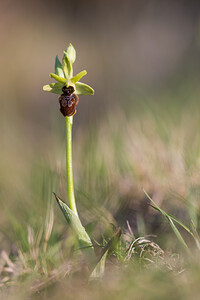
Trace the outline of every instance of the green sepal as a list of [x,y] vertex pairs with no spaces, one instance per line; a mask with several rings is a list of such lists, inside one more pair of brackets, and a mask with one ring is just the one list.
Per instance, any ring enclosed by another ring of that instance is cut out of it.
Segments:
[[71,43],[70,43],[68,47],[65,52],[68,54],[68,57],[72,65],[75,61],[76,59],[76,53],[75,49]]
[[70,79],[73,75],[73,71],[72,64],[69,57],[67,52],[64,51],[64,55],[63,58],[62,63],[64,74],[67,79]]
[[82,71],[75,76],[70,79],[71,82],[75,84],[77,82],[84,76],[88,73],[86,72],[88,71],[84,70]]
[[80,82],[76,82],[78,83],[75,83],[75,93],[78,95],[92,95],[94,94],[94,90],[88,85]]
[[51,73],[48,75],[52,78],[53,78],[59,82],[63,84],[64,83],[66,83],[66,78],[63,78],[53,73]]
[[63,77],[64,79],[64,74],[62,65],[58,58],[58,56],[56,56],[55,61],[55,74],[59,76],[59,77]]
[[80,248],[84,249],[88,248],[87,249],[93,257],[94,255],[94,251],[92,243],[90,238],[85,229],[82,225],[80,220],[78,216],[67,206],[65,202],[63,202],[54,192],[55,197],[60,208],[67,222],[71,227],[75,234],[78,240]]
[[62,84],[58,82],[59,83],[53,83],[46,85],[43,86],[43,90],[46,91],[61,95],[63,93],[62,90],[63,84]]

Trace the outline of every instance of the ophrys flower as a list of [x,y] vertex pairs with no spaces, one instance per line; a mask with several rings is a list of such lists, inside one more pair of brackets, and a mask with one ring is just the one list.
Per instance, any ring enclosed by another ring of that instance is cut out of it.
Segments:
[[86,70],[81,71],[81,72],[74,76],[73,75],[73,65],[75,61],[76,57],[76,52],[74,48],[71,43],[70,43],[63,56],[62,63],[59,61],[58,56],[56,56],[55,63],[55,73],[49,73],[50,77],[55,79],[58,82],[53,83],[43,86],[43,90],[46,91],[61,95],[59,98],[60,110],[64,116],[71,116],[75,114],[77,105],[79,100],[78,95],[94,95],[94,90],[90,86],[78,81],[87,74]]

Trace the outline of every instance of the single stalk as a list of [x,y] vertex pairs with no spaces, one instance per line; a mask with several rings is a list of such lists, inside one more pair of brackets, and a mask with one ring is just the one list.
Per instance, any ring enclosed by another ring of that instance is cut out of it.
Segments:
[[78,214],[76,206],[74,191],[73,178],[72,158],[72,132],[73,116],[68,117],[68,116],[65,117],[66,123],[66,166],[67,184],[67,188],[69,203],[69,207],[78,217]]

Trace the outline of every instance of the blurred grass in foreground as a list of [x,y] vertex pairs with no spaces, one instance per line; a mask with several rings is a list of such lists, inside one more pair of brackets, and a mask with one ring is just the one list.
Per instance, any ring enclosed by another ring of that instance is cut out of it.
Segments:
[[[96,241],[103,243],[108,240],[114,226],[121,225],[123,230],[122,250],[118,249],[108,261],[104,278],[98,282],[93,282],[88,285],[83,279],[85,270],[84,262],[80,259],[78,250],[73,248],[73,237],[56,205],[52,195],[53,191],[67,201],[66,197],[64,140],[63,121],[55,122],[58,112],[50,120],[47,128],[36,124],[32,136],[30,123],[26,125],[26,118],[19,119],[17,114],[13,116],[13,127],[5,118],[0,119],[5,129],[2,137],[1,158],[2,172],[0,173],[1,191],[1,255],[0,260],[1,298],[22,299],[30,295],[34,299],[51,297],[51,299],[110,299],[110,297],[132,299],[198,299],[199,263],[199,254],[186,232],[182,233],[193,253],[189,256],[184,253],[169,226],[161,216],[149,206],[149,202],[141,188],[144,187],[153,200],[166,211],[174,215],[189,226],[191,219],[199,232],[199,207],[200,175],[199,170],[200,138],[198,134],[200,127],[200,113],[198,101],[200,93],[198,86],[192,86],[178,91],[169,91],[152,99],[136,95],[132,91],[124,93],[114,107],[108,109],[102,118],[98,118],[89,125],[79,126],[78,113],[74,121],[74,131],[75,135],[73,150],[75,190],[78,208],[84,224],[89,223],[86,227]],[[123,257],[129,242],[130,228],[136,237],[145,237],[147,246],[138,249],[128,262]],[[148,236],[156,233],[157,237]]]

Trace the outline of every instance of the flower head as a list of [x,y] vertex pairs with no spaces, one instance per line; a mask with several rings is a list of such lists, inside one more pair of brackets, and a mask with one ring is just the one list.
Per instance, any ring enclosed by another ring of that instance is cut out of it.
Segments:
[[49,74],[51,78],[53,78],[58,82],[54,83],[53,83],[43,86],[43,90],[46,91],[61,95],[62,93],[63,95],[63,88],[72,86],[74,89],[74,93],[78,95],[92,95],[94,94],[94,90],[88,85],[78,81],[87,74],[86,70],[82,71],[73,77],[73,63],[75,62],[76,56],[76,52],[74,48],[71,43],[70,43],[64,54],[62,61],[62,65],[58,58],[58,56],[56,56],[55,61],[55,73],[51,73]]

